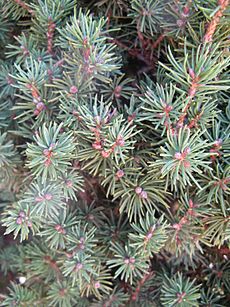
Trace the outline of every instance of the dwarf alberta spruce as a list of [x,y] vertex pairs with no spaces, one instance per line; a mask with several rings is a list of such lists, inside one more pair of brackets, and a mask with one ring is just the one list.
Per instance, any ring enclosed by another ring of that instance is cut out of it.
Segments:
[[230,11],[229,0],[161,0],[86,0],[0,0],[0,211],[1,235],[0,268],[1,272],[0,293],[0,306],[13,307],[73,307],[147,307],[230,306],[230,138],[229,59]]

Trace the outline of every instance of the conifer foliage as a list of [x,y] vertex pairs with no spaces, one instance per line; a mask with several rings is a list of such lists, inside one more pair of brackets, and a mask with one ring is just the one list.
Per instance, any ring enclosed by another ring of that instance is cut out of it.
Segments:
[[200,306],[230,306],[230,86],[229,80],[230,44],[230,0],[116,0],[0,0],[0,222],[1,226],[0,257],[0,306],[11,307],[72,307],[173,306],[177,307]]

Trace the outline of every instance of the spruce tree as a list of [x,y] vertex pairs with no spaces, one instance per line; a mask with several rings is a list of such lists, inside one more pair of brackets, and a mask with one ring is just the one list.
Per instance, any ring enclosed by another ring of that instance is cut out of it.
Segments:
[[229,0],[88,0],[0,0],[0,187],[1,235],[0,268],[1,272],[0,293],[0,306],[13,307],[73,307],[147,307],[230,306],[230,99],[229,64],[230,11]]

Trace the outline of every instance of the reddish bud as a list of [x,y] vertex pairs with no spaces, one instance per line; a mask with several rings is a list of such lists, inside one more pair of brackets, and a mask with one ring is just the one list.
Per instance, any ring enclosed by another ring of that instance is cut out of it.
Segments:
[[121,94],[122,87],[121,86],[117,86],[116,88],[115,86],[114,93],[114,94],[116,98],[120,98]]
[[110,156],[110,152],[107,152],[103,150],[101,153],[102,157],[104,158],[108,158]]
[[218,5],[221,6],[225,5],[227,2],[226,0],[218,0]]
[[78,92],[78,88],[75,86],[71,86],[70,89],[70,93],[72,94],[76,94]]
[[99,281],[97,281],[94,286],[95,286],[96,289],[100,288],[100,286],[101,286]]
[[194,206],[192,199],[189,199],[189,207],[191,208],[195,207]]
[[187,147],[185,148],[183,153],[186,155],[190,153],[191,151],[190,147]]
[[55,225],[54,229],[55,227],[55,231],[56,230],[59,232],[62,227],[62,226],[58,224],[59,225]]
[[153,233],[152,232],[149,232],[148,234],[147,232],[146,239],[149,240],[152,238]]
[[27,56],[28,54],[29,56],[29,50],[25,48],[23,52],[23,55]]
[[188,16],[189,14],[189,9],[190,11],[189,6],[185,6],[183,9],[183,14],[184,16]]
[[86,70],[87,74],[91,75],[94,71],[94,68],[92,67],[88,67]]
[[66,183],[67,188],[68,187],[72,187],[73,186],[73,182],[71,180],[67,180]]
[[14,84],[14,80],[9,76],[7,76],[6,80],[7,78],[7,83],[10,85]]
[[180,220],[180,224],[183,225],[187,223],[188,221],[187,217],[186,216],[182,217],[182,219]]
[[184,292],[182,293],[177,293],[178,301],[177,299],[178,303],[182,303],[183,300],[186,295],[186,293]]
[[53,199],[53,195],[49,193],[46,193],[44,196],[45,199],[48,200],[52,200]]
[[79,116],[79,113],[75,110],[73,110],[72,113],[74,116]]
[[191,207],[190,209],[188,209],[187,213],[189,214],[187,215],[193,216],[197,216],[196,211],[195,213]]
[[54,25],[56,24],[52,23],[50,25],[50,30],[53,32],[54,31],[56,26]]
[[38,116],[40,113],[41,112],[37,109],[35,110],[34,111],[34,115]]
[[137,193],[138,195],[142,193],[141,192],[144,190],[142,188],[138,186],[138,187],[135,188],[136,195]]
[[84,37],[83,41],[83,45],[87,45],[88,41],[88,38],[86,37]]
[[26,88],[31,90],[32,89],[32,85],[30,84],[26,84]]
[[130,263],[134,264],[135,262],[135,258],[131,257],[129,260]]
[[24,211],[20,211],[19,213],[19,217],[25,218],[26,217],[26,213]]
[[[177,124],[177,128],[182,128],[184,125],[184,121],[179,121]],[[175,136],[175,131],[174,134]]]
[[85,242],[85,238],[83,237],[81,237],[80,240],[81,243],[84,243]]
[[130,262],[129,258],[125,258],[124,261],[125,264],[129,264]]
[[122,178],[124,175],[124,171],[123,170],[119,170],[116,172],[116,176],[119,178]]
[[132,113],[134,114],[128,116],[128,122],[130,122],[134,120],[136,116],[136,113]]
[[45,149],[44,148],[43,153],[45,156],[49,156],[50,154],[50,153],[49,149]]
[[58,233],[65,234],[66,234],[66,232],[64,228],[60,225],[56,225],[55,228],[55,229]]
[[23,221],[24,220],[20,217],[18,217],[16,221],[16,224],[21,225]]
[[75,267],[76,272],[77,271],[82,269],[83,267],[82,263],[77,263]]
[[45,199],[41,196],[37,196],[35,199],[36,202],[41,202]]
[[222,144],[223,140],[222,142],[222,139],[219,139],[214,142],[214,146],[219,148]]
[[[55,148],[56,144],[55,146],[55,143],[51,143],[49,147],[49,149],[50,151]],[[60,131],[61,131],[61,130],[60,129]],[[62,131],[63,133],[63,130]]]
[[44,163],[44,164],[47,168],[51,163],[51,160],[49,159],[47,159]]
[[189,68],[189,74],[192,79],[195,79],[195,73],[193,69],[191,68]]
[[144,199],[147,199],[148,197],[147,192],[146,191],[142,191],[140,194],[140,197]]
[[45,107],[45,106],[43,102],[38,102],[36,106],[37,111],[38,110],[41,111],[46,108]]
[[97,125],[100,125],[101,123],[101,117],[99,116],[95,116],[94,119]]
[[125,142],[123,138],[124,137],[119,136],[116,141],[116,144],[119,146],[124,146]]
[[183,163],[184,167],[186,168],[190,168],[191,167],[191,163],[190,162],[185,160]]
[[182,154],[180,152],[176,152],[174,156],[175,159],[180,160],[182,159]]
[[95,142],[95,143],[92,144],[92,147],[97,150],[103,149],[102,148],[101,144]]
[[169,105],[166,105],[164,109],[165,113],[167,113],[167,114],[174,109],[173,108],[173,107]]
[[196,93],[196,88],[190,88],[189,91],[189,93],[188,93],[190,97],[194,97]]
[[182,226],[181,224],[175,223],[177,224],[173,224],[172,227],[178,231],[181,230]]
[[183,20],[179,19],[178,21],[177,19],[177,24],[179,27],[183,27],[185,23]]

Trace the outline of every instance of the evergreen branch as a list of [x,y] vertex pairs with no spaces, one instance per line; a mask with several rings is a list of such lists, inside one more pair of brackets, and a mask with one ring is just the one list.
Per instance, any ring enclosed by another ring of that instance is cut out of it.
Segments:
[[69,165],[71,165],[70,161],[73,156],[73,152],[75,147],[72,132],[61,133],[62,124],[58,126],[56,123],[50,123],[48,127],[44,124],[35,135],[35,140],[36,144],[28,144],[27,155],[29,160],[28,167],[32,170],[33,174],[37,179],[40,174],[42,177],[42,183],[44,183],[48,178],[53,179],[57,179],[58,175],[61,175],[65,173]]
[[213,38],[213,36],[215,32],[220,20],[224,13],[224,12],[227,8],[229,4],[229,0],[219,0],[217,1],[218,5],[218,8],[213,17],[206,30],[206,32],[204,36],[204,43],[211,42]]
[[155,274],[152,272],[147,272],[142,278],[139,282],[138,280],[137,286],[134,291],[132,291],[130,298],[131,301],[137,301],[139,293],[140,293],[141,289],[141,288],[147,280],[153,276]]
[[70,307],[173,306],[184,307],[195,306],[229,306],[230,189],[230,126],[228,25],[229,19],[229,1],[153,0],[86,0],[0,0],[0,157],[0,196],[1,226],[6,235],[0,241],[1,306],[36,307]]
[[34,12],[24,1],[20,0],[14,0],[15,2],[25,10],[29,12],[33,17],[34,13]]
[[50,19],[48,23],[47,38],[47,50],[49,54],[52,54],[53,43],[53,39],[54,33],[56,26],[54,22],[53,22],[51,18]]
[[193,306],[199,306],[197,301],[200,297],[199,290],[199,286],[194,286],[195,280],[191,281],[188,280],[190,279],[184,280],[181,273],[176,274],[172,279],[170,279],[166,276],[163,284],[162,289],[161,301],[164,306],[170,306],[172,305],[180,307]]

